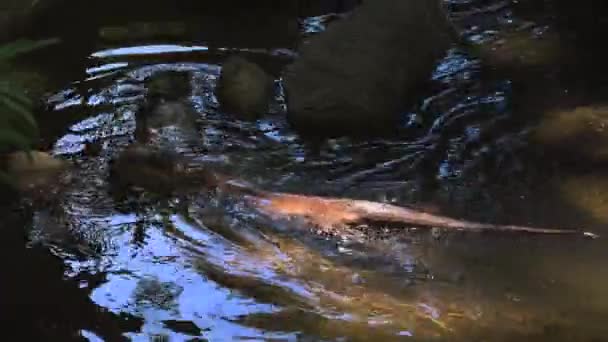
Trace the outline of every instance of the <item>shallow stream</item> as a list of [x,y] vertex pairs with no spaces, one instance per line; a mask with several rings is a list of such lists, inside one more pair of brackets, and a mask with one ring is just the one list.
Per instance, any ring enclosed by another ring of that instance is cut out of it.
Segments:
[[[332,139],[315,154],[286,123],[280,72],[294,57],[297,45],[309,35],[319,34],[340,15],[332,14],[265,20],[269,27],[229,25],[238,17],[210,18],[203,26],[193,22],[155,22],[126,30],[120,23],[100,29],[84,62],[61,64],[61,50],[40,68],[56,76],[57,87],[46,98],[49,110],[41,119],[51,153],[74,162],[70,185],[45,207],[33,205],[28,223],[29,247],[57,255],[65,267],[65,274],[95,305],[117,315],[111,323],[70,326],[92,341],[115,339],[118,331],[135,341],[162,340],[292,340],[603,341],[608,335],[608,268],[607,238],[592,240],[560,236],[485,234],[418,229],[382,233],[338,239],[315,236],[296,222],[268,222],[247,211],[237,200],[204,191],[166,199],[144,192],[113,198],[107,180],[108,161],[133,140],[134,116],[143,95],[143,78],[164,70],[187,70],[193,89],[189,98],[198,115],[200,139],[196,147],[179,150],[212,168],[235,175],[265,189],[358,198],[412,205],[471,220],[558,228],[581,227],[605,236],[607,219],[602,215],[606,188],[597,168],[584,166],[585,159],[572,168],[564,167],[530,140],[530,130],[539,123],[540,111],[587,101],[602,95],[588,92],[594,87],[579,80],[559,82],[539,80],[537,76],[560,70],[556,63],[535,67],[492,68],[460,46],[451,49],[432,75],[425,98],[403,113],[402,136],[364,141]],[[234,50],[242,51],[276,76],[276,96],[269,113],[255,123],[239,121],[220,112],[214,90],[223,59]],[[450,1],[454,11],[489,10],[459,19],[466,41],[490,46],[509,32],[524,32],[524,37],[551,35],[552,26],[518,17],[511,6],[499,1]],[[88,321],[97,322],[96,314],[66,300],[65,306],[46,306],[45,277],[26,275],[48,266],[42,262],[23,270],[26,287],[13,295],[38,298],[43,329],[57,329],[54,317],[92,316]],[[98,156],[82,152],[89,141],[102,146]],[[157,31],[166,33],[165,37],[151,39]],[[211,32],[220,21],[226,25]],[[28,257],[27,253],[4,258]]]

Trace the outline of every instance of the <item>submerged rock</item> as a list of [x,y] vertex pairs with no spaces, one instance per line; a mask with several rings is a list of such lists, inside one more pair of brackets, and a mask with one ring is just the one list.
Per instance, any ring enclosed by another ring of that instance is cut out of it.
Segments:
[[493,72],[502,72],[508,75],[520,73],[528,73],[534,70],[540,70],[554,65],[564,59],[566,47],[561,43],[560,38],[555,32],[549,31],[536,35],[534,30],[521,30],[516,32],[500,33],[499,39],[489,43],[473,45],[471,50],[477,54],[481,59],[484,66],[493,70]]
[[[600,105],[594,106],[589,105],[566,109],[552,110],[542,114],[538,123],[531,131],[530,142],[538,152],[540,157],[554,164],[556,174],[549,178],[552,186],[560,191],[562,200],[577,209],[586,216],[602,223],[608,222],[608,178],[604,172],[608,161],[608,107]],[[548,169],[546,161],[543,166]]]
[[608,137],[606,133],[608,129],[608,107],[581,106],[570,110],[559,110],[543,114],[539,123],[532,132],[532,141],[547,153],[555,154],[558,161],[581,162],[587,162],[601,164],[608,162]]
[[608,177],[599,172],[583,175],[579,175],[560,178],[556,183],[562,194],[562,198],[583,213],[596,220],[602,223],[608,222]]
[[240,119],[249,120],[255,120],[266,113],[273,94],[273,79],[262,68],[240,56],[231,56],[223,63],[221,72],[217,87],[217,94],[221,105],[224,110]]
[[138,189],[165,195],[177,192],[199,191],[207,185],[213,186],[217,181],[215,175],[190,157],[182,155],[170,149],[135,143],[120,152],[109,164],[109,179],[111,186],[111,191],[123,192],[130,189]]
[[438,60],[443,56],[456,36],[439,1],[431,0],[412,0],[404,1],[378,0],[365,2],[347,18],[328,27],[327,31],[315,36],[301,47],[299,58],[286,70],[285,81],[288,104],[288,117],[291,124],[302,133],[335,136],[371,132],[395,127],[399,121],[399,113],[412,102],[416,89],[429,78]]
[[188,98],[192,92],[189,73],[169,70],[156,74],[146,81],[146,97],[144,103],[136,115],[136,137],[139,142],[145,142],[154,136],[158,135],[159,131],[169,128],[173,128],[166,138],[175,139],[194,145],[198,139],[198,115]]
[[184,164],[180,162],[179,156],[171,151],[158,149],[136,143],[130,146],[119,154],[118,156],[110,161],[110,170],[109,172],[110,182],[115,189],[125,190],[132,187],[138,187],[155,192],[164,193],[171,193],[177,186],[180,174],[183,170]]
[[28,156],[28,152],[18,151],[19,152],[14,152],[8,155],[7,160],[7,167],[9,172],[17,173],[41,171],[54,170],[61,169],[66,166],[66,162],[56,158],[46,152],[38,151],[31,151]]
[[163,100],[167,101],[174,100],[179,100],[188,97],[191,93],[192,89],[190,77],[189,73],[184,71],[170,70],[165,70],[163,71],[157,72],[145,80],[146,93],[146,98],[149,100]]
[[147,129],[160,129],[165,127],[174,126],[189,131],[196,131],[197,127],[197,115],[193,108],[187,104],[177,101],[173,101],[169,102],[161,102],[148,107],[145,113]]
[[17,190],[21,192],[48,186],[56,185],[61,172],[67,169],[69,165],[67,161],[56,158],[48,153],[40,151],[32,151],[28,153],[21,151],[10,153],[6,158],[6,169],[9,176],[14,182],[13,184]]

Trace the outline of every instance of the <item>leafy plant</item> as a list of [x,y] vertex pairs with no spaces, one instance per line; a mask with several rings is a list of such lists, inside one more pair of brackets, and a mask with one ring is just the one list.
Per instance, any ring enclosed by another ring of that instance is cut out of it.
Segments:
[[[12,60],[16,57],[48,45],[58,42],[58,39],[51,39],[36,41],[21,39],[13,42],[0,45],[0,153],[5,153],[11,151],[24,151],[29,153],[33,143],[38,135],[38,126],[36,121],[32,112],[33,107],[33,103],[32,99],[28,97],[26,89],[21,86],[17,81],[7,76],[10,69]],[[0,181],[7,182],[7,176],[4,172],[0,171]]]
[[44,47],[60,42],[58,38],[50,38],[52,39],[38,40],[35,41],[27,39],[20,39],[0,46],[0,63],[6,63],[18,56],[38,49]]

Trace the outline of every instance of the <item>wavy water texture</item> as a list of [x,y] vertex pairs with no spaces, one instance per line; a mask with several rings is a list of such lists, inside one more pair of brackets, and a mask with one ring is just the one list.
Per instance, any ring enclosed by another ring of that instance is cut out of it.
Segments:
[[[357,230],[342,239],[317,236],[306,223],[293,219],[270,220],[249,209],[240,198],[217,192],[195,189],[165,198],[142,190],[118,196],[107,181],[108,162],[133,141],[136,113],[144,96],[143,79],[166,70],[188,71],[193,90],[188,99],[200,125],[194,147],[174,132],[164,132],[165,143],[194,160],[192,167],[208,167],[245,180],[267,190],[348,197],[417,206],[475,220],[518,225],[556,226],[562,218],[571,224],[598,226],[534,187],[540,180],[525,156],[527,126],[514,120],[512,79],[484,73],[482,61],[463,48],[452,48],[435,70],[427,97],[403,113],[401,136],[360,141],[345,138],[330,140],[313,154],[285,122],[285,102],[280,75],[276,75],[275,97],[268,114],[256,122],[239,121],[221,112],[214,91],[221,67],[220,58],[233,49],[174,43],[143,44],[106,46],[90,54],[84,77],[48,97],[54,115],[83,113],[54,143],[52,152],[73,162],[71,181],[52,207],[36,209],[30,244],[46,245],[69,266],[68,276],[76,278],[89,274],[103,274],[104,282],[81,284],[92,289],[91,299],[102,307],[144,318],[143,330],[127,335],[138,342],[160,334],[174,340],[205,338],[213,341],[242,339],[385,340],[442,337],[450,341],[481,337],[495,341],[533,335],[553,341],[551,331],[571,328],[583,335],[602,332],[597,323],[608,309],[601,285],[608,285],[608,276],[599,262],[607,256],[605,243],[553,238],[477,236],[433,230],[418,231],[415,226],[396,231],[388,227]],[[523,24],[502,1],[448,1],[454,17],[468,24],[463,38],[475,44],[492,41],[502,31]],[[297,55],[290,45],[272,49],[240,48],[249,56],[277,70]],[[342,16],[333,14],[300,21],[301,38],[318,33]],[[88,143],[100,144],[100,152],[93,156],[84,152]],[[581,308],[582,298],[592,298],[594,303]]]

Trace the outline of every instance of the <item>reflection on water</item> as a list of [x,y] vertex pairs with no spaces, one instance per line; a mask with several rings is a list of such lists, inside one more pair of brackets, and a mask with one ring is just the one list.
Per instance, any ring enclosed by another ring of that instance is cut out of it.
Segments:
[[193,46],[189,47],[176,45],[147,45],[143,46],[126,47],[114,49],[105,50],[94,53],[90,56],[98,58],[111,57],[129,55],[156,54],[168,53],[177,52],[186,52],[205,51],[209,50],[208,47],[200,46]]
[[[205,46],[162,45],[115,46],[92,53],[85,79],[48,97],[54,116],[73,110],[87,114],[54,142],[53,152],[76,163],[72,182],[57,199],[56,207],[36,210],[30,235],[32,245],[46,245],[66,263],[70,278],[103,273],[103,283],[83,282],[95,303],[116,313],[125,312],[144,319],[141,330],[127,334],[131,339],[144,341],[156,336],[178,341],[199,337],[211,340],[268,339],[384,340],[443,337],[447,340],[519,340],[529,336],[549,341],[606,335],[602,321],[608,311],[608,275],[601,263],[607,256],[606,243],[539,237],[476,236],[426,231],[386,232],[379,226],[375,235],[361,234],[334,241],[310,235],[300,221],[270,222],[248,211],[237,198],[201,191],[167,198],[140,191],[121,198],[112,195],[107,179],[108,161],[131,142],[135,126],[134,114],[142,103],[144,78],[166,70],[187,71],[193,88],[189,98],[201,124],[197,148],[187,151],[198,163],[234,174],[268,189],[349,196],[425,206],[432,201],[445,212],[474,219],[513,223],[560,224],[560,220],[577,225],[598,224],[548,195],[530,170],[522,156],[526,128],[512,124],[512,80],[483,78],[480,62],[459,49],[452,49],[435,71],[432,93],[411,112],[405,114],[404,137],[361,142],[344,139],[331,140],[316,154],[310,153],[284,121],[285,99],[277,77],[276,97],[267,116],[256,122],[240,122],[221,113],[214,92],[222,61],[204,56],[216,54]],[[281,69],[286,55],[267,50],[246,50],[265,65]],[[305,19],[301,28],[303,36],[322,30],[329,17]],[[493,25],[513,25],[514,17],[507,21],[486,24],[467,33],[474,42],[478,35],[497,29]],[[98,157],[82,154],[87,142],[102,143]],[[178,60],[171,60],[176,52],[183,54]],[[82,334],[96,340],[88,330]]]

